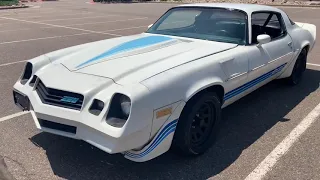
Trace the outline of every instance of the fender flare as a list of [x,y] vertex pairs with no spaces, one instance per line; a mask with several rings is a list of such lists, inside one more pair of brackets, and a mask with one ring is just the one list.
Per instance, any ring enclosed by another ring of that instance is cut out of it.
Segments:
[[225,93],[225,89],[223,85],[223,81],[222,79],[218,77],[215,77],[211,79],[204,79],[201,81],[199,81],[194,84],[186,91],[186,95],[185,102],[189,102],[188,101],[199,93],[203,91],[211,88],[216,86],[220,86],[222,89],[222,93],[220,94],[218,94],[222,100],[221,103],[223,103],[223,98]]
[[293,69],[293,68],[298,57],[302,50],[303,49],[308,46],[310,49],[310,43],[306,41],[302,43],[304,44],[300,47],[300,48],[298,53],[296,54],[295,55],[286,69],[277,79],[280,79],[290,77],[292,73]]

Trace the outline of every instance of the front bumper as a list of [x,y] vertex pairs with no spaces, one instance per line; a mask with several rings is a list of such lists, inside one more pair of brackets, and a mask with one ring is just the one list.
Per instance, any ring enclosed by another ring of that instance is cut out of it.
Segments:
[[[37,128],[43,131],[75,139],[83,140],[104,151],[111,154],[124,152],[132,149],[139,148],[144,145],[149,141],[152,122],[152,117],[148,120],[151,124],[141,124],[139,131],[132,131],[130,127],[126,126],[119,128],[113,127],[107,124],[105,120],[105,115],[102,113],[98,116],[92,114],[84,109],[80,111],[44,104],[41,101],[37,93],[33,88],[24,86],[18,82],[17,82],[14,87],[13,95],[15,104],[24,111],[30,111]],[[128,119],[128,121],[132,121],[132,119]]]

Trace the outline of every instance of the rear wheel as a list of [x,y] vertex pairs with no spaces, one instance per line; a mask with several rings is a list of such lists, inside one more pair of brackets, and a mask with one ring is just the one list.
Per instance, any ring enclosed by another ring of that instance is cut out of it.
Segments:
[[172,149],[176,152],[180,154],[189,155],[196,155],[204,153],[207,149],[211,147],[214,142],[216,136],[218,131],[218,125],[220,121],[221,117],[221,103],[216,93],[212,92],[207,92],[199,95],[191,99],[186,105],[180,117],[174,136],[172,145]]
[[287,82],[291,85],[297,85],[301,81],[302,77],[303,74],[306,69],[307,55],[307,50],[305,49],[303,49],[300,53],[295,63],[291,76],[287,78]]

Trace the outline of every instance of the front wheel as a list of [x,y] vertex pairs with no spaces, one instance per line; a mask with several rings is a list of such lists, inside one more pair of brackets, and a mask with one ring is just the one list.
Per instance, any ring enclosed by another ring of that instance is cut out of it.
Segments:
[[207,92],[199,95],[191,99],[186,105],[179,119],[178,124],[174,136],[172,145],[172,149],[179,154],[190,155],[198,155],[203,153],[213,145],[218,130],[218,126],[221,118],[221,103],[216,93],[212,92]]
[[291,76],[287,78],[287,82],[291,85],[297,85],[301,81],[302,77],[303,74],[306,69],[307,55],[307,50],[305,49],[303,49],[300,53],[295,63]]

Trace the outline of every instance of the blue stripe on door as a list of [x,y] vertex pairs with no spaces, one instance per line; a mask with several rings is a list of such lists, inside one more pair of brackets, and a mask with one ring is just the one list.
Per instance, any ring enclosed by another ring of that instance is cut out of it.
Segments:
[[251,88],[265,80],[271,77],[275,74],[279,72],[284,68],[287,63],[284,64],[270,71],[247,83],[225,94],[224,99],[225,100],[227,100],[242,93],[243,92]]

